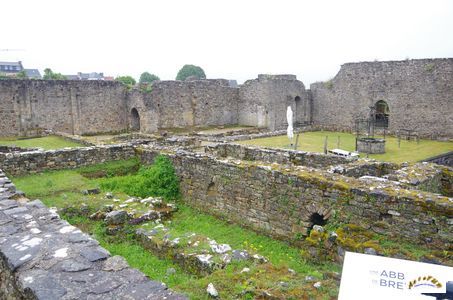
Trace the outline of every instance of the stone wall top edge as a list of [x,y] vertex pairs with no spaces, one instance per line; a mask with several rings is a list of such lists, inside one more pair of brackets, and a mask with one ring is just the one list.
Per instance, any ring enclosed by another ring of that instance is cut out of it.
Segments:
[[108,86],[125,87],[123,84],[117,81],[92,80],[54,80],[32,79],[16,79],[12,78],[10,79],[0,80],[0,85],[9,85],[7,84],[13,85],[17,84],[52,85],[58,85],[79,86]]
[[[327,184],[328,187],[344,192],[349,192],[355,194],[374,196],[399,201],[411,201],[414,205],[435,207],[437,211],[453,211],[453,198],[451,198],[428,192],[416,190],[407,190],[398,184],[391,181],[384,183],[378,178],[369,178],[362,180],[338,174],[331,174],[327,171],[310,167],[298,166],[292,169],[285,166],[274,167],[271,163],[263,163],[249,162],[238,159],[221,159],[212,154],[200,153],[196,153],[184,150],[179,150],[175,151],[166,151],[163,154],[176,158],[184,158],[202,161],[206,164],[211,164],[216,163],[230,168],[232,167],[241,169],[246,168],[252,168],[264,172],[273,176],[285,176],[309,182],[318,182],[322,185]],[[154,149],[151,145],[146,147],[143,151],[160,151],[159,147]],[[429,199],[429,201],[424,202],[424,199]]]
[[370,65],[391,64],[399,65],[404,64],[414,64],[436,62],[448,62],[453,63],[453,58],[425,58],[421,59],[414,59],[400,60],[378,61],[370,61],[352,62],[348,62],[341,65],[341,67],[345,66],[362,65]]
[[349,69],[366,68],[392,67],[396,68],[406,66],[422,66],[431,63],[448,63],[453,65],[453,58],[426,58],[422,59],[397,60],[381,61],[370,61],[354,62],[350,62],[342,64],[338,72],[329,80],[313,82],[309,87],[315,89],[320,87],[324,87],[323,83],[330,81],[334,81],[345,71]]
[[213,84],[218,85],[224,85],[229,87],[229,80],[225,79],[202,79],[200,80],[191,80],[187,81],[173,80],[166,80],[156,81],[151,84],[155,87],[162,85],[164,86],[173,85],[189,85],[187,86],[194,85],[209,85]]

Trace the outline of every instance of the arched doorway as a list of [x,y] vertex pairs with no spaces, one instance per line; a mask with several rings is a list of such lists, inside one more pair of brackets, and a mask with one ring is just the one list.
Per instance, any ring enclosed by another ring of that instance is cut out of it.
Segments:
[[301,119],[302,121],[301,114],[303,109],[302,104],[301,98],[298,96],[297,95],[294,99],[295,103],[294,121],[294,124],[295,126],[300,125]]
[[138,112],[136,108],[132,108],[131,113],[131,130],[134,131],[140,131],[140,117]]
[[375,123],[376,127],[384,128],[388,128],[389,120],[389,107],[387,103],[383,100],[380,100],[376,102],[375,107]]

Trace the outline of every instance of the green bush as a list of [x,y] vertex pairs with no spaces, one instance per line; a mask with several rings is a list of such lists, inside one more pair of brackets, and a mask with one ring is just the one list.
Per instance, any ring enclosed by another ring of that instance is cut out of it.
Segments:
[[115,82],[116,81],[120,82],[130,88],[131,87],[135,86],[136,82],[136,80],[131,76],[125,75],[127,76],[119,76],[115,78]]
[[179,71],[176,77],[176,80],[180,80],[183,81],[192,76],[198,79],[206,79],[206,76],[204,71],[201,67],[193,65],[184,65]]
[[143,72],[140,77],[139,82],[141,84],[148,83],[152,83],[153,81],[160,80],[160,78],[156,75],[152,74],[148,72]]
[[179,180],[175,173],[172,163],[168,157],[161,155],[156,157],[153,165],[146,167],[142,167],[139,171],[137,175],[131,175],[118,178],[110,178],[101,182],[101,188],[105,190],[120,191],[132,196],[142,197],[159,196],[167,200],[173,200],[179,198]]

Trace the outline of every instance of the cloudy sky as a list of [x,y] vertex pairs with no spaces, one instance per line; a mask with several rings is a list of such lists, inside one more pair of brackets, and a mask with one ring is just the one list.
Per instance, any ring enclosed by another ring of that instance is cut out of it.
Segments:
[[[295,74],[307,85],[315,81],[328,80],[336,74],[342,64],[347,62],[446,57],[453,57],[453,0],[356,0],[314,0],[310,1],[294,0],[255,1],[251,0],[173,0],[149,1],[130,0],[126,1],[76,0],[67,1],[49,0],[0,0],[0,61],[21,60],[26,68],[37,68],[42,70],[47,67],[64,74],[74,74],[78,72],[102,72],[106,75],[131,75],[137,78],[144,70],[154,73],[162,79],[174,79],[178,70],[185,64],[194,64],[202,67],[209,78],[221,78],[236,79],[240,82],[254,78],[260,73],[279,74]],[[3,51],[15,48],[19,51]]]

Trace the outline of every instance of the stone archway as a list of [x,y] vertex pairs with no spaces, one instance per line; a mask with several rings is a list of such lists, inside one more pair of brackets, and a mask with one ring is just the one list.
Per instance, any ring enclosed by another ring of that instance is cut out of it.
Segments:
[[132,131],[140,131],[140,116],[137,109],[136,108],[132,108],[130,116],[131,120],[130,121],[130,127]]
[[386,101],[382,100],[380,100],[375,103],[375,123],[376,127],[383,128],[388,128],[389,122],[389,116],[390,114],[389,107]]
[[301,118],[303,107],[302,101],[299,95],[294,98],[295,104],[294,121],[293,121],[295,126],[299,125],[299,122],[300,124],[302,118]]

